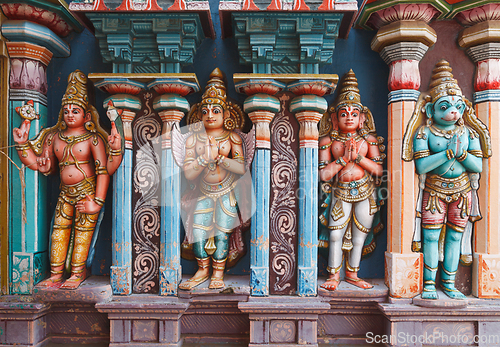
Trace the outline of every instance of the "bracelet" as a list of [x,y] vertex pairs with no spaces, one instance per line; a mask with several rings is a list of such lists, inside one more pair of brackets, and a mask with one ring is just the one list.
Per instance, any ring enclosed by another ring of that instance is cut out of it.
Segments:
[[355,159],[355,163],[359,164],[364,157],[358,154],[357,158]]
[[95,198],[94,196],[94,202],[98,205],[102,207],[104,205],[105,201],[105,200],[100,198],[96,196]]
[[318,166],[318,167],[320,170],[324,168],[329,164],[332,162],[330,161],[319,161]]
[[335,162],[335,163],[340,165],[344,167],[347,165],[347,164],[343,158],[344,157],[339,157]]
[[453,159],[454,157],[453,153],[451,149],[447,149],[446,151],[446,155],[449,160]]
[[109,154],[112,156],[118,156],[122,155],[122,153],[121,149],[117,150],[110,149]]
[[20,151],[23,150],[30,149],[30,147],[29,142],[26,142],[22,144],[16,144],[15,146],[16,150]]
[[200,155],[197,159],[199,165],[203,167],[206,167],[208,164],[206,160],[201,156]]
[[468,155],[467,151],[463,151],[463,154],[458,157],[455,158],[460,162],[462,162],[466,159]]

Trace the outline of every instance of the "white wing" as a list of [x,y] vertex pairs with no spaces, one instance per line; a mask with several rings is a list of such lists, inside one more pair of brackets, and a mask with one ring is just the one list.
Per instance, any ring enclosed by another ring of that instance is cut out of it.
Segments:
[[172,152],[174,159],[178,166],[182,168],[184,164],[186,144],[186,139],[194,133],[190,132],[183,134],[181,133],[179,127],[178,129],[178,124],[174,124],[172,128],[171,135],[171,144]]
[[254,155],[255,151],[255,126],[253,126],[251,130],[248,134],[246,134],[239,130],[235,130],[235,134],[236,132],[242,139],[246,165],[246,170],[248,170],[253,160]]

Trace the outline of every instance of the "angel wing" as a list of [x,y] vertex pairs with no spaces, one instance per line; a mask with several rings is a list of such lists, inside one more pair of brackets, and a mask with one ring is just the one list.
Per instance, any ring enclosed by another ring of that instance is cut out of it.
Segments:
[[253,160],[254,155],[255,151],[255,124],[247,135],[240,130],[234,130],[234,132],[238,134],[242,139],[243,141],[243,147],[245,158],[246,166],[246,170],[248,170]]
[[191,131],[185,134],[181,134],[178,124],[173,124],[171,132],[171,144],[172,152],[174,159],[178,166],[182,168],[184,164],[186,142],[187,138],[193,134]]

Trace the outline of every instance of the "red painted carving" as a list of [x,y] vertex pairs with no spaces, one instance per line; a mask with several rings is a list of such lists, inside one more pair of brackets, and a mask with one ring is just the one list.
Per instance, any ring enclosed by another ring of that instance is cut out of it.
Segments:
[[[253,0],[245,0],[243,4],[242,10],[247,10],[256,11],[260,9],[255,5],[255,4]],[[280,0],[276,0],[278,1]]]
[[420,86],[421,81],[420,76],[419,65],[418,67],[419,62],[415,60],[405,60],[407,59],[393,62],[390,65],[390,69],[388,85],[389,90],[392,91],[404,89],[409,89],[418,90]]
[[46,74],[46,66],[38,61],[27,59],[11,59],[10,82],[10,87],[13,89],[23,89],[36,91],[46,95],[48,88]]
[[43,9],[26,4],[16,3],[1,4],[2,10],[7,18],[14,20],[27,20],[46,26],[59,36],[64,37],[68,35],[71,31],[71,27],[56,13]]
[[186,4],[184,0],[175,0],[174,4],[167,9],[170,10],[185,10],[187,9]]
[[488,59],[477,63],[475,82],[474,87],[476,92],[477,91],[492,90],[496,89],[500,89],[500,59]]
[[[267,7],[267,10],[280,10],[282,9],[282,5],[280,0],[272,0],[271,4]],[[249,0],[251,1],[253,0]]]
[[148,0],[145,2],[133,0],[123,0],[120,6],[114,10],[121,11],[160,11],[163,9],[157,4],[157,0]]
[[308,11],[310,10],[309,6],[305,3],[305,0],[295,0],[295,3],[293,9],[295,11]]
[[334,10],[334,8],[335,0],[323,0],[323,2],[318,8],[318,10]]
[[500,4],[488,4],[486,5],[480,6],[472,9],[461,12],[456,15],[455,19],[463,25],[467,25],[468,26],[472,25],[489,20],[500,20]]
[[378,29],[383,26],[399,20],[416,20],[423,21],[428,23],[439,14],[439,11],[430,4],[400,4],[398,5],[392,6],[378,11],[371,15],[370,19],[368,20],[367,24],[375,29]]

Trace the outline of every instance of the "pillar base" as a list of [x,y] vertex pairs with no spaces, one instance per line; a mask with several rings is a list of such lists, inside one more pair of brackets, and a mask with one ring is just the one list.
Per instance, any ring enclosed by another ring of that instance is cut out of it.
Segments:
[[132,292],[132,275],[130,266],[125,267],[111,266],[111,284],[114,295],[130,295]]
[[389,293],[391,297],[400,298],[411,298],[421,293],[423,285],[422,283],[423,269],[423,253],[414,253],[402,254],[387,252],[385,254],[385,270],[386,268],[385,278],[386,284],[389,288]]
[[500,254],[486,254],[476,253],[474,256],[473,265],[472,294],[479,298],[491,298],[500,299]]
[[294,297],[277,297],[275,296],[267,298],[249,298],[248,302],[239,302],[238,307],[243,313],[249,313],[250,325],[250,342],[249,346],[257,347],[268,346],[303,346],[318,346],[317,339],[317,329],[318,314],[325,313],[330,309],[330,303],[320,301],[317,297],[309,299]]
[[180,283],[181,275],[182,272],[180,267],[176,268],[166,268],[160,266],[160,295],[166,295],[177,296],[177,289]]

